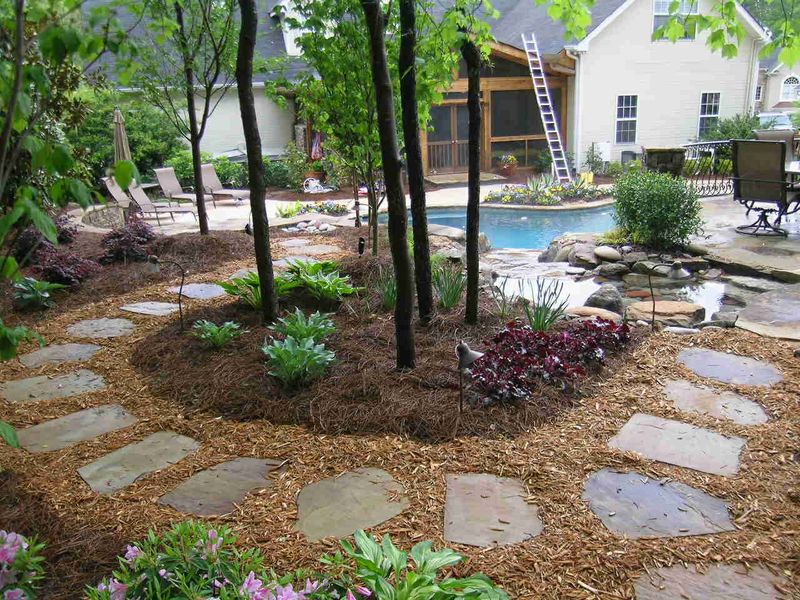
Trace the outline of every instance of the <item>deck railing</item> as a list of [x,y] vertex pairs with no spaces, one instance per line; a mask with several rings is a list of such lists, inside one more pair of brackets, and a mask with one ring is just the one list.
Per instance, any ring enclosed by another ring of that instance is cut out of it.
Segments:
[[683,174],[693,189],[702,197],[726,195],[732,193],[733,189],[732,175],[733,171],[731,142],[727,140],[721,141],[709,141],[687,144],[683,146],[686,152]]

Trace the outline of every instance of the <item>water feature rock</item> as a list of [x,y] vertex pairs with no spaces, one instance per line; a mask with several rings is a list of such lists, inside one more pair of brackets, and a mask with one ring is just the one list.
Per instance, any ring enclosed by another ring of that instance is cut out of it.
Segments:
[[479,253],[484,253],[488,252],[491,248],[491,244],[488,236],[484,233],[480,231],[478,241]]
[[732,285],[745,290],[756,292],[767,292],[785,289],[788,285],[774,280],[763,278],[732,275],[724,275],[722,279]]
[[[565,245],[557,249],[557,251],[553,257],[552,262],[568,262],[570,254],[575,243],[571,244]],[[543,260],[539,262],[544,262]]]
[[714,280],[718,279],[722,276],[722,272],[720,269],[712,268],[699,272],[698,274],[702,279],[707,280]]
[[735,326],[763,336],[800,341],[800,292],[794,291],[774,291],[760,294],[741,311]]
[[593,268],[598,265],[600,261],[594,256],[594,245],[585,243],[577,243],[572,248],[569,254],[569,263],[574,266],[586,267]]
[[672,566],[649,570],[634,582],[636,600],[778,600],[786,597],[779,590],[788,589],[786,579],[776,575],[764,567],[758,566],[735,564],[691,565],[676,564]]
[[709,254],[709,248],[701,244],[693,242],[691,242],[685,246],[685,250],[689,253],[696,256],[703,256]]
[[650,321],[653,314],[653,307],[655,304],[655,320],[665,325],[681,327],[687,327],[703,321],[705,314],[705,308],[698,304],[679,301],[652,301],[648,300],[634,303],[628,306],[626,312],[626,317],[631,320],[639,320]]
[[594,249],[594,253],[596,257],[602,260],[609,261],[618,261],[622,259],[622,254],[617,250],[611,246],[603,245],[605,246],[599,246]]
[[598,275],[606,277],[621,277],[629,272],[629,268],[624,263],[618,262],[603,262],[596,270]]
[[726,383],[762,386],[769,386],[781,381],[785,378],[771,363],[754,359],[749,357],[740,356],[703,348],[688,348],[681,351],[678,357],[678,361],[699,376],[711,378]]
[[566,310],[566,314],[577,317],[584,318],[592,318],[597,317],[618,322],[622,320],[621,314],[601,308],[586,306],[582,306],[580,307],[571,307]]
[[632,265],[638,262],[645,261],[648,259],[648,255],[644,252],[632,251],[623,254],[622,259],[627,265]]
[[682,327],[668,326],[664,328],[664,332],[680,335],[691,335],[699,333],[701,329],[695,328],[688,328]]
[[600,288],[590,295],[584,304],[585,306],[592,307],[601,308],[618,314],[622,314],[624,309],[623,300],[619,291],[613,284],[603,284]]
[[711,319],[707,322],[720,327],[734,327],[736,322],[738,319],[738,311],[719,311],[711,315]]
[[565,268],[565,274],[578,276],[582,275],[587,272],[585,268],[579,267],[569,266]]
[[641,260],[635,263],[634,263],[631,269],[634,273],[646,275],[651,274],[655,275],[654,269],[657,263],[647,260]]

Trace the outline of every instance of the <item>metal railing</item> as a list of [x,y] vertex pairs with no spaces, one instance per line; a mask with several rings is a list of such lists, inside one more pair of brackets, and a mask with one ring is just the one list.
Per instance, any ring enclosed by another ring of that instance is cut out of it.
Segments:
[[733,190],[733,179],[732,146],[729,140],[710,141],[687,144],[683,146],[686,150],[685,160],[683,170],[683,177],[687,179],[691,187],[701,196],[705,197],[731,194]]

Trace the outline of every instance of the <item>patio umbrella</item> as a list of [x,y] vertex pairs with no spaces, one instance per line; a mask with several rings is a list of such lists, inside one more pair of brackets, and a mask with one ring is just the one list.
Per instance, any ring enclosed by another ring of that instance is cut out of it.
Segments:
[[116,108],[113,115],[114,135],[114,156],[115,162],[122,160],[132,160],[132,157],[125,128],[125,124],[123,116],[120,110]]

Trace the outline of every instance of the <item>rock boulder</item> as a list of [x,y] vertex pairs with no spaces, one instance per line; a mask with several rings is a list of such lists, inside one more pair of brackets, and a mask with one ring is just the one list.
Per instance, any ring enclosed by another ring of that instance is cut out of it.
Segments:
[[618,314],[622,314],[624,309],[623,300],[621,295],[617,288],[611,284],[603,284],[601,287],[590,295],[585,302],[585,306],[604,309]]

